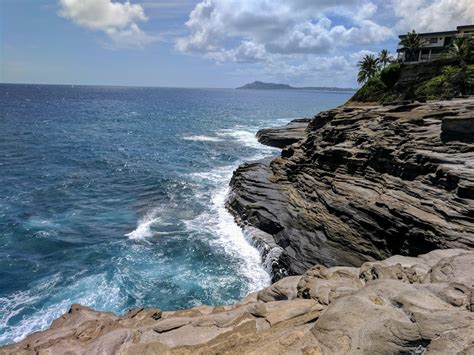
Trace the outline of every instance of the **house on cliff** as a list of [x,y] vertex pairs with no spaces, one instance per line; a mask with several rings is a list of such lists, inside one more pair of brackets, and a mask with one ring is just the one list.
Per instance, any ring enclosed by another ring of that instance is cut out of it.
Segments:
[[398,55],[398,59],[406,63],[413,63],[433,61],[434,60],[439,59],[443,52],[452,42],[455,38],[460,37],[469,36],[474,37],[474,25],[469,25],[465,26],[458,26],[456,30],[451,31],[424,33],[419,33],[421,40],[421,46],[413,51],[409,50],[402,45],[402,40],[408,35],[399,35],[400,41],[397,51]]

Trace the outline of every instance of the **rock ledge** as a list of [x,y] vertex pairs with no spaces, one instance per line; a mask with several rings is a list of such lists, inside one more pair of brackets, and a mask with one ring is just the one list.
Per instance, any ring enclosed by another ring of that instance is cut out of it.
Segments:
[[68,313],[55,320],[49,330],[32,334],[19,343],[0,348],[0,354],[113,354],[306,354],[437,354],[472,353],[474,349],[474,272],[474,252],[456,249],[434,251],[418,257],[395,256],[383,261],[364,263],[360,268],[315,266],[300,276],[287,277],[265,289],[250,295],[238,304],[218,307],[203,306],[175,312],[163,312],[158,309],[135,309],[120,317],[110,313],[100,312],[78,305],[73,305]]
[[[300,275],[314,264],[358,266],[367,261],[380,260],[396,254],[414,256],[440,248],[455,248],[472,249],[474,245],[474,133],[474,98],[403,105],[367,106],[346,106],[320,113],[309,124],[305,131],[305,137],[286,147],[276,159],[269,158],[244,164],[237,169],[231,181],[231,192],[227,205],[243,228],[253,227],[264,232],[266,241],[272,240],[273,249],[278,246],[278,259],[273,252],[272,269],[279,271],[273,274],[274,281],[286,275]],[[277,129],[280,143],[285,133],[284,127]]]

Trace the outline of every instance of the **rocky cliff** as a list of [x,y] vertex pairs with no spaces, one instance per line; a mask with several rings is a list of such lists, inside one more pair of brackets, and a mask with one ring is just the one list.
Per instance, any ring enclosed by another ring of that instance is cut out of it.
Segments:
[[[381,106],[346,106],[320,113],[308,125],[303,139],[283,150],[280,157],[243,164],[235,173],[231,182],[232,191],[228,205],[239,223],[270,260],[266,260],[276,280],[286,275],[302,274],[314,264],[360,266],[363,262],[383,259],[396,254],[413,256],[439,248],[459,248],[472,249],[474,245],[474,98],[447,101]],[[269,131],[259,132],[259,140],[278,146],[284,145],[285,141],[275,142],[275,134],[268,136]],[[278,134],[284,136],[282,127]]]
[[214,307],[203,306],[177,312],[163,312],[158,309],[135,309],[120,317],[110,313],[98,312],[79,305],[73,305],[68,313],[54,321],[49,330],[33,334],[17,344],[0,348],[0,354],[245,354],[462,354],[471,354],[474,350],[474,306],[473,302],[474,268],[474,252],[450,249],[434,251],[416,258],[396,256],[380,262],[365,263],[360,268],[315,266],[302,275],[284,278],[270,287],[250,295],[237,305]]

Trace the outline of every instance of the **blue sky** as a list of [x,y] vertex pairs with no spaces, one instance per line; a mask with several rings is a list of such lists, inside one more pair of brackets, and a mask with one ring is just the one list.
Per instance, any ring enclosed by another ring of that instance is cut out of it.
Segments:
[[474,23],[474,1],[469,0],[276,0],[137,0],[128,2],[116,0],[0,0],[0,82],[67,84],[162,86],[187,87],[235,87],[254,80],[282,82],[298,85],[331,86],[356,86],[356,62],[365,54],[387,48],[393,53],[396,48],[398,35],[414,28],[419,31],[449,30],[461,25]]

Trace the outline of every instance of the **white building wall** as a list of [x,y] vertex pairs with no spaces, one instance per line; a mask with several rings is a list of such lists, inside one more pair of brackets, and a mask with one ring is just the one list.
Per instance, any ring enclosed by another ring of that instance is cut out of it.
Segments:
[[425,41],[422,47],[422,48],[437,47],[443,46],[446,36],[421,36],[424,41]]

